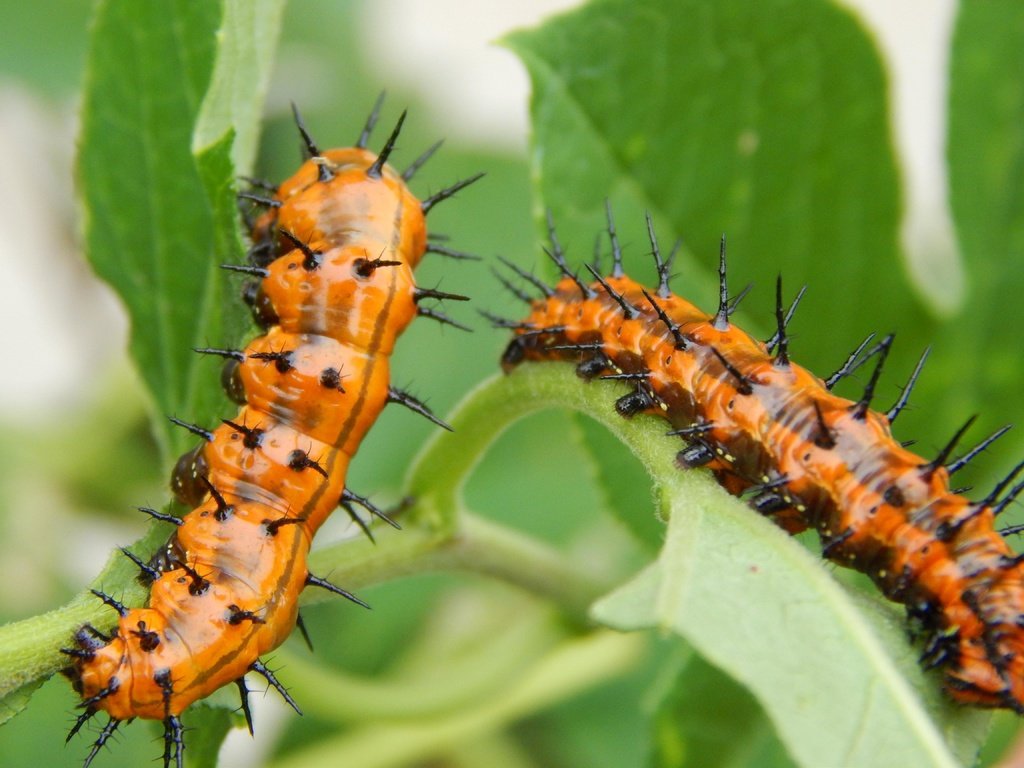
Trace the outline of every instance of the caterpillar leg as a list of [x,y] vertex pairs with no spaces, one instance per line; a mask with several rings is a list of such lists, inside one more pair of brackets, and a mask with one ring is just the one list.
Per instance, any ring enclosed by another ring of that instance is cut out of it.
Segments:
[[249,690],[246,684],[244,677],[240,677],[234,682],[238,688],[241,702],[241,710],[245,718],[250,735],[254,735],[252,716],[248,699]]
[[185,744],[183,736],[184,729],[179,718],[173,715],[164,720],[164,745],[163,762],[164,768],[170,768],[172,755],[175,762],[175,768],[184,768],[184,758]]
[[271,686],[275,688],[282,697],[299,715],[303,714],[295,701],[269,668],[257,659],[250,667],[251,670],[263,676]]
[[[113,734],[122,721],[111,718],[104,727],[95,741],[90,751],[83,764],[83,768],[88,768],[96,756]],[[79,726],[76,722],[76,726],[72,732],[72,736]]]

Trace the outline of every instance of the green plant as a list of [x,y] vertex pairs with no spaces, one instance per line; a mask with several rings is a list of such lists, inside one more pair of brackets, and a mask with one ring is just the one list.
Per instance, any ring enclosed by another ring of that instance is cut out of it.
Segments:
[[[990,715],[950,705],[917,666],[895,610],[725,494],[702,474],[672,469],[673,445],[655,420],[622,421],[612,412],[613,384],[584,386],[561,366],[542,366],[487,380],[467,395],[451,416],[455,434],[435,435],[412,457],[428,427],[385,417],[363,451],[355,479],[416,497],[402,532],[322,547],[315,568],[354,590],[403,578],[373,593],[374,615],[358,618],[344,605],[311,614],[318,663],[340,664],[345,671],[315,667],[292,642],[279,652],[286,680],[311,716],[284,739],[272,766],[415,765],[440,755],[446,765],[953,765],[973,762]],[[777,270],[812,290],[794,324],[796,356],[815,370],[828,369],[866,330],[898,328],[902,350],[941,340],[903,431],[941,445],[947,427],[977,407],[1011,403],[1024,369],[1019,349],[1022,226],[1015,169],[1024,101],[1018,80],[1024,14],[1010,3],[964,2],[953,41],[948,160],[966,290],[931,294],[907,274],[899,241],[901,184],[890,136],[885,72],[869,37],[850,14],[819,1],[604,0],[506,39],[533,76],[533,213],[550,208],[577,262],[588,257],[607,197],[614,201],[632,269],[649,275],[641,212],[651,211],[663,240],[684,236],[675,290],[710,305],[715,244],[728,231],[735,279],[769,285]],[[167,412],[209,422],[226,411],[213,365],[191,356],[190,348],[245,334],[241,308],[215,265],[242,259],[232,198],[234,177],[249,170],[280,3],[100,3],[93,32],[79,165],[90,260],[120,294],[133,320],[132,352],[158,417],[152,422],[166,467],[188,443],[161,418]],[[85,619],[102,626],[110,611],[81,596],[61,610],[0,629],[0,676],[8,718],[59,662],[56,650]],[[503,339],[481,328],[473,340],[416,327],[397,352],[398,367],[445,407],[493,368]],[[468,193],[441,214],[440,225],[486,254],[509,250],[524,264],[529,232],[520,181],[499,164],[491,192]],[[211,766],[234,704],[218,696],[191,718],[189,760]],[[484,271],[462,266],[446,285],[475,297],[478,306],[514,315]],[[114,557],[95,584],[140,603],[131,567]],[[532,601],[493,588],[471,589],[463,578],[408,578],[437,571],[481,573],[526,589]],[[477,170],[472,157],[436,160],[426,184]],[[345,130],[353,134],[370,99],[351,89]],[[590,417],[524,418],[551,407]],[[167,533],[156,529],[135,549],[155,551]],[[744,323],[770,325],[751,299]],[[513,221],[522,243],[502,242]],[[661,628],[660,640],[632,630]]]

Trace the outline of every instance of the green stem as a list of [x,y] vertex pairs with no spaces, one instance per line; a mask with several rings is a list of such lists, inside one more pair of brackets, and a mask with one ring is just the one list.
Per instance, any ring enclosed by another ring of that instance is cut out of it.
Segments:
[[[670,463],[677,443],[664,436],[664,422],[653,418],[622,419],[610,405],[609,386],[581,386],[570,365],[548,364],[520,368],[511,375],[491,377],[468,395],[450,417],[454,432],[437,432],[415,459],[407,477],[406,490],[417,502],[407,518],[412,524],[402,532],[385,531],[376,546],[362,540],[342,543],[313,553],[310,567],[316,572],[330,571],[336,580],[354,588],[427,571],[471,571],[513,583],[557,603],[573,620],[584,621],[588,606],[615,583],[610,574],[591,574],[583,564],[567,561],[565,555],[519,533],[472,515],[463,507],[462,490],[480,459],[509,426],[531,413],[550,408],[566,408],[583,413],[607,427],[636,454],[660,487],[682,476]],[[313,594],[307,599],[316,600],[327,596]]]
[[623,635],[601,631],[585,637],[568,641],[554,649],[502,695],[480,703],[479,707],[432,719],[394,725],[371,726],[339,738],[322,741],[307,750],[295,753],[275,763],[273,768],[318,768],[322,766],[357,765],[363,768],[385,768],[406,765],[411,760],[436,753],[451,745],[497,730],[504,725],[619,675],[633,666],[644,652],[645,640],[641,635]]
[[[87,622],[102,631],[107,631],[116,624],[117,614],[85,589],[63,606],[34,617],[0,626],[0,699],[24,686],[31,685],[68,665],[68,659],[59,652],[59,648],[71,645],[74,633]],[[115,595],[127,605],[142,605],[149,593],[137,580],[138,570],[125,556],[115,550],[92,586]],[[167,538],[167,531],[155,527],[131,548],[145,558]]]
[[[558,551],[506,527],[464,511],[455,530],[443,536],[412,529],[380,537],[376,547],[360,540],[339,543],[314,552],[310,558],[310,569],[317,573],[330,573],[332,580],[354,589],[426,572],[460,571],[477,573],[519,586],[558,604],[567,615],[579,623],[585,623],[587,608],[615,585],[605,576],[593,575]],[[329,598],[329,593],[308,592],[303,595],[304,605]]]
[[641,416],[624,420],[613,408],[609,390],[624,393],[629,389],[624,385],[583,386],[569,364],[524,365],[509,376],[497,376],[484,382],[466,397],[450,418],[454,433],[437,432],[414,461],[406,483],[408,490],[418,501],[412,517],[429,528],[444,532],[456,526],[460,509],[461,491],[472,470],[490,446],[511,424],[534,412],[551,408],[564,408],[584,414],[606,427],[637,456],[659,488],[672,486],[683,475],[674,468],[672,460],[679,442],[665,436],[665,421],[654,417]]
[[[425,446],[410,470],[406,486],[417,501],[404,532],[384,532],[376,547],[364,541],[347,542],[313,553],[310,563],[316,573],[329,573],[352,589],[424,571],[455,570],[475,572],[513,583],[555,602],[574,620],[584,621],[589,603],[612,586],[608,575],[593,575],[583,565],[568,561],[563,554],[521,534],[469,514],[463,508],[460,494],[471,472],[491,444],[515,421],[540,409],[560,407],[579,411],[602,423],[629,446],[663,487],[683,474],[671,470],[671,443],[663,435],[663,423],[650,419],[622,420],[609,405],[608,388],[582,386],[568,365],[547,364],[542,366],[525,366],[508,377],[495,377],[483,383],[464,400],[451,419],[457,434],[440,433]],[[63,607],[34,618],[0,627],[0,697],[49,675],[67,663],[58,652],[77,628],[88,621],[101,629],[112,624],[113,613],[85,591]],[[140,604],[144,598],[130,563],[117,552],[99,578],[105,591],[124,596],[126,604]],[[132,548],[141,554],[152,551],[168,533],[157,528]]]
[[[479,642],[451,644],[451,633],[444,634],[442,647],[432,645],[430,636],[419,636],[416,645],[426,644],[434,649],[421,664],[411,663],[408,655],[398,661],[387,674],[364,678],[316,663],[307,653],[280,649],[274,659],[287,668],[288,684],[301,699],[303,711],[322,720],[348,724],[418,720],[475,708],[481,702],[500,696],[519,680],[565,636],[564,629],[551,621],[552,611],[539,603],[511,598],[503,601],[504,610],[494,606],[474,631]],[[515,621],[507,622],[507,616],[514,613]]]

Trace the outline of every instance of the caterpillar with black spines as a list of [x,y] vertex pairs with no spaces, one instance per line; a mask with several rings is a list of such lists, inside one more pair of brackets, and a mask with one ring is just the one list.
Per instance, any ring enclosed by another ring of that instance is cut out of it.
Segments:
[[[648,215],[647,227],[659,283],[651,289],[627,276],[609,205],[606,218],[613,262],[609,275],[585,264],[590,276],[584,279],[568,265],[549,215],[550,257],[562,275],[554,286],[514,267],[540,296],[532,296],[510,285],[531,307],[524,320],[494,320],[515,332],[501,359],[506,372],[527,361],[573,361],[580,378],[630,382],[633,390],[615,400],[614,408],[626,418],[645,413],[663,417],[683,443],[675,459],[680,469],[707,467],[730,493],[747,495],[751,507],[792,534],[812,528],[820,535],[823,558],[867,574],[887,598],[902,604],[923,639],[922,665],[940,670],[948,696],[961,703],[1024,712],[1024,559],[1005,540],[1023,526],[996,527],[996,519],[1024,490],[1023,461],[979,501],[950,486],[950,477],[1010,429],[1004,426],[955,459],[957,445],[975,419],[968,420],[933,459],[918,456],[894,438],[890,427],[905,406],[927,356],[925,351],[893,406],[883,412],[872,409],[876,387],[894,338],[868,336],[830,377],[819,377],[792,361],[786,328],[803,294],[803,288],[786,307],[780,276],[775,287],[775,333],[764,342],[754,338],[730,320],[739,299],[728,296],[725,237],[719,257],[719,302],[715,313],[704,312],[669,288],[672,256],[663,259]],[[859,400],[849,400],[832,393],[834,385],[873,359],[875,363]]]
[[164,723],[163,766],[184,766],[183,710],[223,686],[236,684],[250,732],[247,673],[261,674],[297,712],[300,708],[260,657],[279,646],[299,624],[298,596],[306,586],[322,587],[364,606],[359,597],[309,572],[306,563],[311,540],[339,503],[369,535],[370,529],[352,505],[360,505],[383,522],[398,526],[385,511],[346,487],[346,470],[361,441],[387,403],[399,403],[445,427],[420,400],[390,384],[389,358],[397,338],[418,314],[446,321],[448,317],[420,302],[439,299],[466,300],[464,296],[416,287],[412,272],[427,252],[464,255],[428,242],[425,218],[432,208],[481,177],[479,173],[419,201],[406,185],[438,146],[433,146],[401,173],[387,164],[406,117],[403,112],[379,154],[366,148],[382,102],[379,98],[354,146],[320,151],[296,110],[294,116],[308,159],[283,183],[238,196],[264,209],[251,224],[251,263],[224,267],[252,278],[242,294],[262,332],[243,349],[200,348],[198,352],[227,358],[223,380],[228,394],[241,405],[239,412],[212,430],[171,418],[201,439],[198,447],[180,457],[171,478],[175,497],[193,510],[180,518],[145,507],[142,511],[175,527],[167,545],[149,562],[123,549],[152,587],[146,608],[128,608],[109,594],[93,592],[120,615],[112,635],[86,624],[75,634],[73,647],[63,649],[73,662],[67,672],[81,696],[83,711],[72,728],[69,739],[100,711],[109,715],[83,764],[87,768],[121,723],[138,717]]

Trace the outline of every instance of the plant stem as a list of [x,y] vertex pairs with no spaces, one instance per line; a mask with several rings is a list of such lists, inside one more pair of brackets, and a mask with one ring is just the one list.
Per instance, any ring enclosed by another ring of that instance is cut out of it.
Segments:
[[[608,575],[593,575],[581,564],[568,561],[563,554],[538,541],[468,513],[461,502],[461,491],[471,472],[493,442],[516,420],[544,408],[564,407],[579,411],[602,423],[628,445],[661,484],[678,473],[672,471],[661,422],[639,418],[629,421],[619,418],[608,405],[607,388],[581,387],[569,365],[527,366],[509,376],[492,377],[467,396],[450,421],[459,434],[440,433],[428,442],[412,465],[406,485],[417,501],[405,531],[384,531],[376,547],[365,541],[345,542],[314,553],[309,561],[314,571],[335,573],[344,584],[354,588],[426,571],[455,570],[485,574],[519,586],[557,603],[574,621],[585,623],[587,607],[613,584]],[[85,591],[63,607],[46,614],[0,628],[0,695],[50,675],[67,662],[56,651],[83,622],[103,627],[112,623],[111,611]],[[133,596],[129,604],[141,604],[143,598],[129,562],[118,554],[97,580],[108,592]],[[133,550],[150,553],[168,533],[155,527]]]
[[[466,510],[460,494],[474,468],[490,447],[512,423],[538,410],[560,407],[576,410],[599,421],[628,445],[658,481],[680,476],[671,465],[671,441],[664,437],[664,425],[660,420],[639,418],[624,421],[608,404],[608,387],[581,387],[570,365],[527,366],[508,376],[494,376],[472,391],[449,418],[455,432],[437,432],[413,461],[406,482],[407,492],[416,502],[407,519],[414,523],[399,534],[385,530],[376,547],[364,541],[345,542],[313,553],[310,566],[317,572],[328,571],[352,589],[425,571],[468,571],[488,575],[520,586],[555,602],[575,621],[585,621],[588,606],[615,583],[608,575],[589,574],[581,565],[568,562],[563,554],[517,532],[475,516]],[[311,601],[327,596],[310,595]]]
[[581,386],[570,364],[546,364],[542,366],[524,366],[508,376],[497,376],[484,382],[466,397],[450,417],[454,433],[436,433],[413,462],[406,484],[409,493],[418,500],[412,518],[441,532],[454,528],[457,524],[461,491],[471,472],[493,442],[514,422],[536,411],[551,408],[565,408],[582,413],[606,427],[637,456],[659,487],[678,478],[680,474],[671,464],[679,444],[664,435],[664,421],[653,417],[621,418],[610,405],[607,386],[596,387]]
[[502,696],[481,704],[478,708],[461,711],[456,714],[412,723],[368,727],[340,738],[326,740],[274,763],[274,768],[317,768],[321,766],[358,765],[364,768],[386,768],[402,765],[482,734],[490,733],[507,723],[615,677],[633,666],[642,654],[646,643],[642,636],[618,634],[602,631],[583,638],[568,641],[557,647]]
[[[455,571],[474,572],[516,585],[556,603],[573,620],[585,624],[588,605],[612,588],[614,582],[608,578],[587,573],[581,565],[572,563],[562,553],[518,532],[464,511],[460,516],[457,530],[444,536],[430,535],[414,529],[384,536],[375,548],[360,540],[340,543],[317,551],[310,556],[310,567],[316,572],[330,572],[336,581],[354,589],[424,572]],[[308,603],[327,598],[328,594],[309,594]]]

